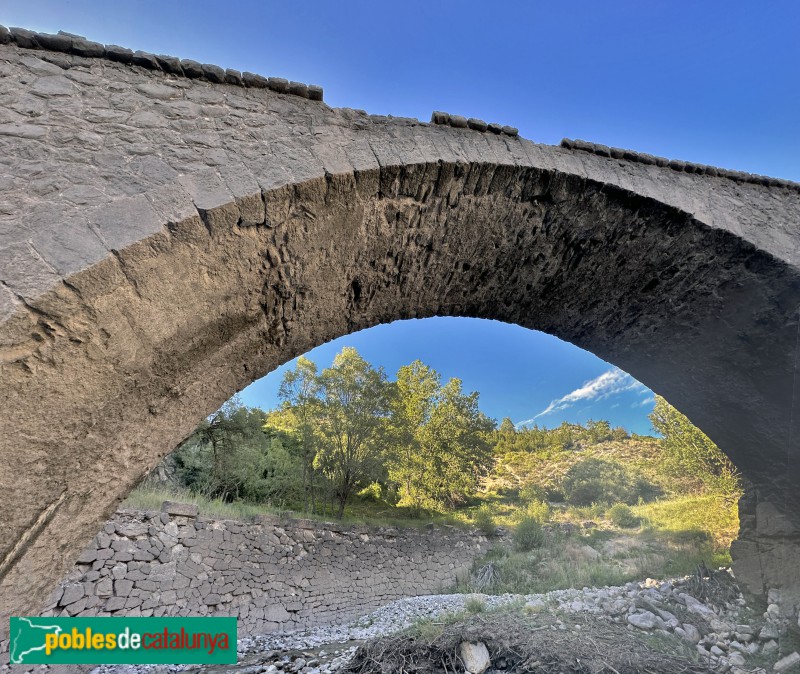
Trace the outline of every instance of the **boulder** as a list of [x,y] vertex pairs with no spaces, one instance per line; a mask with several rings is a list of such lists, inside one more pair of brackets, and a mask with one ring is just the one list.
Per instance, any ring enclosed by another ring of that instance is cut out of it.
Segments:
[[779,672],[783,672],[787,671],[795,665],[800,663],[800,655],[796,650],[790,654],[779,660],[773,666],[774,671]]
[[644,612],[631,614],[627,618],[627,622],[635,627],[645,630],[649,630],[655,628],[657,624],[656,616],[651,611],[642,611]]
[[692,596],[685,593],[679,593],[679,598],[683,600],[688,611],[696,614],[708,619],[715,618],[717,617],[715,612],[710,608]]
[[697,644],[701,640],[701,635],[697,627],[696,628],[693,624],[685,623],[683,625],[683,629],[685,636],[682,637],[691,643]]
[[459,645],[459,654],[466,670],[470,674],[482,674],[490,667],[491,663],[487,646],[482,642],[473,643],[464,641]]

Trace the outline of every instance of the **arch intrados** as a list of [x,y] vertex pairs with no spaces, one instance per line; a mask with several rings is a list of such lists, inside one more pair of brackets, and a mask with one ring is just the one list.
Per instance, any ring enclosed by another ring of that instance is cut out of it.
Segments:
[[[503,165],[437,162],[320,177],[264,194],[267,224],[251,226],[242,223],[243,203],[230,200],[173,221],[162,232],[123,248],[39,298],[12,318],[11,331],[31,347],[8,366],[14,380],[10,408],[32,436],[54,478],[40,493],[18,500],[30,507],[2,514],[10,540],[20,540],[42,503],[58,505],[30,547],[45,547],[42,531],[60,528],[65,545],[60,560],[36,551],[5,571],[4,588],[16,588],[12,609],[42,597],[111,510],[147,470],[229,396],[277,366],[335,337],[396,319],[442,315],[490,318],[547,332],[587,350],[626,371],[684,411],[720,445],[751,479],[768,484],[791,478],[747,454],[753,416],[743,409],[738,428],[728,430],[719,423],[720,413],[749,383],[747,370],[732,378],[725,367],[747,348],[737,335],[750,326],[739,310],[743,300],[762,306],[762,320],[784,337],[797,287],[793,269],[730,232],[712,228],[674,207],[613,185],[555,171]],[[706,381],[693,368],[692,349],[702,349],[718,326],[721,348],[708,353]],[[60,413],[71,423],[44,430],[35,415]],[[758,426],[787,423],[780,406],[773,407],[773,418],[760,418]],[[722,379],[729,385],[719,399],[707,400],[705,394]],[[766,352],[752,368],[778,368]],[[24,461],[12,457],[5,471],[24,472]],[[770,402],[780,399],[781,390],[756,391]],[[32,395],[42,402],[34,414],[27,407]],[[46,448],[61,443],[64,451],[48,454]],[[97,392],[106,397],[98,408]]]

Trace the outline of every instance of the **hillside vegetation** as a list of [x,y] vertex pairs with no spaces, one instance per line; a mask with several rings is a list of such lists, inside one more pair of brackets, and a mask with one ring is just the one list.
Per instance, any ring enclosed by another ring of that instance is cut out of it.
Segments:
[[152,473],[130,497],[127,506],[152,508],[168,498],[197,502],[204,514],[251,519],[264,512],[415,526],[435,521],[478,528],[501,543],[463,584],[465,590],[537,592],[563,587],[616,583],[640,577],[688,573],[701,560],[710,565],[728,564],[730,543],[739,529],[736,508],[740,487],[736,470],[713,442],[660,397],[650,418],[661,437],[635,436],[604,421],[518,429],[506,418],[498,425],[478,410],[478,393],[464,393],[457,378],[442,384],[438,372],[418,361],[400,369],[394,382],[364,360],[354,349],[346,349],[321,373],[311,361],[301,358],[296,368],[286,373],[281,388],[282,407],[269,412],[245,407],[235,398],[208,419]]

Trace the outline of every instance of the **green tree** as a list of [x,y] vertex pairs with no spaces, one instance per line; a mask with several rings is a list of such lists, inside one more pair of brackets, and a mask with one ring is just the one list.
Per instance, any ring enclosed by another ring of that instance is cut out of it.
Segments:
[[591,419],[587,421],[586,428],[586,433],[590,444],[597,444],[612,439],[613,436],[611,427],[608,421],[595,421]]
[[318,425],[319,443],[315,461],[332,482],[338,504],[338,517],[342,518],[346,503],[358,485],[372,480],[379,474],[382,463],[382,445],[386,432],[392,389],[382,369],[375,369],[359,355],[356,349],[346,346],[335,358],[331,367],[322,371],[318,378],[317,401],[314,406],[315,420]]
[[409,365],[402,367],[398,370],[392,406],[392,442],[394,449],[390,457],[389,478],[399,486],[401,505],[418,509],[422,506],[427,464],[422,444],[423,432],[430,420],[432,412],[436,405],[440,387],[440,374],[417,359]]
[[397,401],[394,409],[405,410],[394,418],[401,431],[395,436],[401,441],[394,453],[389,477],[400,483],[401,504],[417,510],[436,510],[457,504],[477,488],[479,479],[490,468],[491,456],[488,435],[494,428],[494,422],[486,417],[478,408],[478,393],[463,394],[461,380],[453,379],[443,386],[439,386],[439,374],[418,362],[398,372]]
[[703,489],[729,497],[736,497],[741,489],[739,474],[736,468],[728,458],[700,429],[693,425],[688,418],[673,407],[662,396],[656,396],[656,403],[653,411],[649,416],[655,430],[663,436],[662,443],[664,450],[666,468],[677,475],[689,476],[697,480]]
[[295,476],[299,469],[285,448],[285,441],[276,435],[263,432],[264,414],[261,410],[245,407],[236,396],[201,424],[195,432],[177,449],[176,456],[180,479],[184,485],[209,497],[232,501],[237,499],[256,501],[293,498],[296,494],[297,486]]
[[316,511],[315,462],[317,452],[315,427],[317,410],[319,405],[318,393],[320,384],[316,364],[302,355],[297,361],[296,368],[285,373],[278,392],[282,403],[281,410],[271,414],[268,422],[296,435],[299,443],[299,456],[302,467],[302,476],[303,510]]

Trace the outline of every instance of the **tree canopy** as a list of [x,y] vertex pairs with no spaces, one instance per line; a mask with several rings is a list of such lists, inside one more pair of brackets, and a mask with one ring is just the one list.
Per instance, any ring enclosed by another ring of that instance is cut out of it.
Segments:
[[[236,396],[205,420],[171,458],[179,483],[203,495],[228,501],[243,500],[302,509],[306,512],[342,516],[356,494],[413,516],[454,510],[483,490],[509,488],[537,507],[546,507],[544,501],[564,499],[577,505],[617,501],[632,503],[653,498],[671,487],[661,479],[656,484],[643,477],[644,468],[588,455],[627,445],[628,433],[605,422],[589,420],[585,425],[565,422],[552,429],[537,426],[517,428],[509,417],[498,425],[480,410],[478,392],[465,392],[458,377],[445,382],[435,369],[418,360],[400,368],[391,382],[382,368],[375,368],[354,349],[347,347],[337,354],[331,366],[321,371],[309,358],[299,357],[294,367],[285,372],[279,389],[280,407],[269,412],[244,406]],[[663,439],[646,438],[663,475],[697,490],[736,496],[740,487],[735,467],[711,440],[660,396],[649,419]],[[552,470],[555,464],[569,467],[565,470]]]
[[663,436],[663,447],[667,468],[676,473],[693,475],[706,490],[730,496],[737,495],[741,488],[739,474],[735,466],[707,435],[691,423],[689,419],[672,406],[662,396],[656,396],[656,403],[653,411],[649,416],[654,428]]

